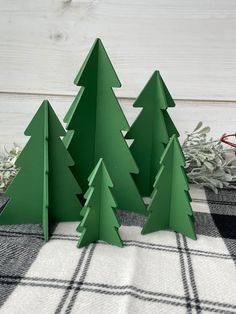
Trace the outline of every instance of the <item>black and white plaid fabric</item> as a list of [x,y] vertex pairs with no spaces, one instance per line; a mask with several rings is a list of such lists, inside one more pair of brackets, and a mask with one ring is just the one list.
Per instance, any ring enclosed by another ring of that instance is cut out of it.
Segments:
[[195,212],[195,222],[199,240],[194,241],[174,232],[165,231],[142,236],[140,232],[144,221],[142,216],[119,211],[119,216],[122,223],[120,233],[125,245],[122,249],[101,242],[82,249],[77,249],[78,235],[75,230],[77,223],[63,223],[53,227],[51,240],[44,245],[40,226],[0,226],[0,314],[32,314],[87,313],[91,314],[136,313],[236,313],[236,199],[234,191],[224,191],[217,195],[203,190],[198,192],[198,199],[193,199],[193,208]]

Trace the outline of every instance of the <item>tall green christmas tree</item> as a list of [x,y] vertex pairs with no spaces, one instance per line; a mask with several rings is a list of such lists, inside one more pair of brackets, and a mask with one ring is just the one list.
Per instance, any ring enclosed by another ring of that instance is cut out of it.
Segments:
[[87,190],[87,179],[100,158],[104,159],[106,166],[114,184],[113,194],[120,209],[146,214],[146,208],[130,173],[137,173],[138,169],[127,144],[122,134],[121,130],[128,130],[129,126],[127,121],[113,92],[112,87],[121,87],[120,83],[100,39],[97,38],[75,80],[76,86],[82,86],[64,120],[67,124],[68,135],[65,137],[64,142],[75,163],[72,170],[83,191]]
[[159,72],[160,71],[155,71],[136,100],[133,106],[143,108],[126,135],[126,139],[134,139],[130,147],[131,152],[136,162],[139,169],[139,173],[134,175],[133,177],[137,185],[142,196],[148,196],[151,194],[156,174],[159,168],[159,164],[161,156],[172,134],[179,135],[167,111],[167,107],[174,107],[175,104]]
[[70,167],[74,164],[60,137],[65,135],[65,131],[52,108],[46,99],[40,107],[25,132],[25,135],[31,136],[16,162],[17,167],[21,169],[5,193],[11,198],[0,215],[0,224],[43,224],[44,238],[47,242],[49,235],[49,222],[74,221],[80,220],[80,215],[81,205],[76,195],[82,192],[72,173]]
[[156,178],[154,185],[154,189],[151,201],[148,207],[149,216],[142,230],[142,234],[145,234],[165,229],[171,229],[177,232],[179,232],[195,240],[196,238],[193,221],[193,212],[190,204],[191,200],[189,193],[188,180],[184,170],[185,160],[179,143],[176,135],[173,135],[170,140],[161,158],[160,164],[161,166]]
[[117,246],[122,247],[123,244],[118,232],[118,229],[120,226],[119,222],[114,212],[114,210],[117,206],[110,190],[114,186],[103,161],[104,160],[100,159],[91,174],[89,178],[89,188],[85,194],[86,202],[81,212],[84,218],[79,225],[77,229],[78,232],[82,233],[78,245],[79,248],[87,245],[93,242],[100,240],[110,243]]

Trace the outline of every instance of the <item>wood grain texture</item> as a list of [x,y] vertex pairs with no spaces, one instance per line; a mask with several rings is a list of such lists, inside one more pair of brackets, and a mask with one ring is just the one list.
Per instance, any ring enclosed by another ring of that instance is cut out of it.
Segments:
[[0,0],[0,91],[11,92],[62,94],[72,95],[78,90],[73,84],[74,78],[95,38],[100,37],[105,45],[122,83],[122,87],[116,93],[123,97],[136,97],[155,68],[160,70],[175,99],[197,99],[236,100],[236,60],[235,56],[236,46],[236,0],[230,0],[179,0],[137,0],[133,1],[121,0],[74,0],[70,1],[54,0],[42,0],[38,1],[26,0]]
[[[44,95],[14,94],[0,93],[0,148],[4,143],[9,147],[15,142],[24,145],[28,138],[24,136],[24,131],[43,100],[48,99],[62,122],[64,116],[75,97],[69,96],[54,96]],[[211,126],[211,136],[218,138],[224,133],[230,133],[235,132],[236,120],[236,102],[215,102],[215,103],[204,101],[176,101],[176,107],[168,110],[181,136],[181,142],[185,137],[185,131],[191,131],[199,121],[203,121],[207,125]],[[132,107],[133,100],[129,99],[120,99],[120,103],[130,125],[134,120],[140,110]]]

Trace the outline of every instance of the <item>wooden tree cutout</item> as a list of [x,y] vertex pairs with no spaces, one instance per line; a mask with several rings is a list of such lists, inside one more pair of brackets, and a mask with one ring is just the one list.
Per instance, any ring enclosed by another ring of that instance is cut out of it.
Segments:
[[72,173],[70,167],[74,164],[60,137],[65,135],[65,132],[55,113],[47,100],[45,100],[40,107],[25,132],[26,135],[31,137],[18,158],[16,162],[17,167],[21,169],[9,187],[6,192],[10,199],[0,215],[0,224],[43,224],[44,239],[47,241],[49,237],[49,222],[74,221],[80,220],[80,215],[81,205],[76,195],[82,192]]
[[119,222],[114,212],[114,210],[117,206],[110,190],[113,186],[111,179],[108,173],[104,163],[102,159],[100,159],[89,178],[89,188],[85,195],[86,201],[85,205],[81,212],[83,219],[79,225],[77,229],[78,232],[82,233],[78,245],[79,248],[100,240],[101,240],[120,247],[124,246],[118,232],[118,229],[120,226]]
[[113,194],[120,209],[146,214],[146,208],[130,173],[137,173],[138,169],[125,140],[120,130],[128,130],[129,126],[127,121],[113,92],[112,87],[121,87],[120,82],[114,70],[100,39],[97,39],[95,42],[75,80],[75,85],[82,86],[64,120],[67,124],[68,133],[64,140],[65,144],[76,164],[71,168],[84,193],[87,188],[87,179],[100,158],[104,159],[107,168],[114,184]]
[[126,139],[134,139],[133,143],[131,144],[130,149],[139,169],[139,174],[132,175],[137,185],[142,196],[148,196],[151,194],[156,174],[159,168],[159,164],[161,156],[172,134],[179,135],[167,111],[167,107],[174,107],[175,104],[159,72],[155,71],[136,100],[133,106],[143,108],[139,115],[126,135]]
[[193,221],[193,212],[190,204],[191,200],[189,193],[188,181],[184,170],[185,162],[183,154],[176,135],[173,135],[170,140],[162,156],[160,164],[161,166],[156,178],[154,185],[154,189],[151,201],[148,207],[149,216],[143,228],[142,234],[145,234],[165,229],[171,229],[177,232],[179,232],[195,240],[196,238]]

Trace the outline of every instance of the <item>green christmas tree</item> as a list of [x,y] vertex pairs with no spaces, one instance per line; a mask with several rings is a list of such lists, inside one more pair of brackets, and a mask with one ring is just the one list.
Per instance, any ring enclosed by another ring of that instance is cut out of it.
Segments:
[[188,181],[184,170],[185,162],[183,154],[176,135],[173,135],[170,140],[161,158],[160,164],[161,166],[155,180],[153,193],[151,201],[148,207],[149,216],[142,230],[142,234],[145,234],[165,229],[171,229],[177,232],[179,232],[195,240],[196,238],[193,221],[193,212],[190,204],[191,200],[189,193]]
[[161,156],[172,134],[179,135],[167,111],[167,107],[174,107],[175,104],[159,72],[160,71],[155,71],[138,97],[133,106],[143,108],[139,115],[126,135],[126,139],[134,139],[130,147],[131,152],[136,162],[139,169],[139,173],[134,175],[133,177],[142,196],[148,196],[151,194],[156,174],[159,168],[159,164]]
[[114,212],[114,210],[117,206],[110,190],[114,186],[103,161],[104,160],[100,159],[91,174],[89,178],[89,188],[85,194],[86,202],[81,212],[82,216],[84,217],[76,230],[81,233],[81,236],[78,245],[79,248],[100,240],[101,240],[120,247],[124,246],[118,232],[118,229],[120,226],[119,222]]
[[74,221],[80,220],[80,215],[81,205],[76,195],[82,192],[72,173],[70,167],[74,164],[60,137],[65,135],[65,131],[52,108],[46,99],[40,107],[26,130],[24,135],[31,136],[16,162],[17,166],[20,170],[6,192],[10,199],[0,216],[0,224],[43,224],[44,240],[47,241],[49,236],[49,222]]
[[130,173],[137,173],[138,169],[127,144],[122,134],[121,130],[128,130],[129,126],[127,121],[113,92],[112,87],[121,87],[120,83],[101,41],[97,38],[75,80],[76,86],[82,86],[64,120],[67,124],[68,133],[64,140],[64,142],[75,163],[72,170],[83,191],[87,190],[87,179],[100,158],[104,159],[106,166],[114,184],[113,194],[120,209],[146,214],[146,208]]

